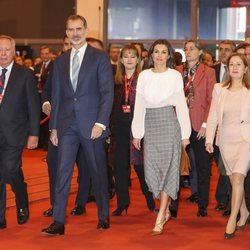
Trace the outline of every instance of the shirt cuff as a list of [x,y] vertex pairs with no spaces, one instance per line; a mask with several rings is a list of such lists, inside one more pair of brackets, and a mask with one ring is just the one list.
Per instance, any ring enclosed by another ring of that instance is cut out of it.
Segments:
[[101,127],[104,131],[106,130],[106,126],[100,123],[95,123],[95,125],[97,125]]
[[47,104],[51,104],[49,103],[51,102],[47,101],[43,103],[42,108],[43,113],[44,112],[43,109],[44,111],[44,106]]
[[203,122],[201,127],[206,128],[207,124],[206,122]]

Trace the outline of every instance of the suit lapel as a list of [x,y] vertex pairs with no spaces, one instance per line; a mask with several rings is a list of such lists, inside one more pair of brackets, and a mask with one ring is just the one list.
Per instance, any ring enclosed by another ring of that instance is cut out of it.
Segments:
[[17,80],[15,79],[18,79],[17,70],[15,63],[14,63],[12,67],[8,81],[8,83],[5,91],[3,100],[7,98],[10,92],[11,93],[13,90],[14,92],[14,86],[15,88],[14,83],[15,85]]
[[73,92],[74,92],[70,76],[70,61],[71,49],[66,52],[65,53],[65,66],[64,71],[65,79],[67,79],[67,81],[66,81],[69,85]]
[[195,76],[193,82],[194,87],[196,87],[202,82],[201,79],[202,79],[204,75],[203,71],[204,73],[205,68],[203,64],[200,64],[198,67],[197,72],[196,70]]
[[87,47],[81,64],[79,72],[77,86],[76,91],[80,88],[81,84],[82,81],[86,80],[86,78],[88,74],[87,75],[88,71],[88,68],[91,63],[92,58],[91,55],[91,49],[89,45],[87,45]]
[[219,118],[222,123],[222,121],[223,115],[225,102],[226,100],[226,98],[228,94],[228,89],[224,87],[222,87],[221,93],[221,97],[219,102],[221,103],[217,106],[220,108],[219,112],[220,116]]
[[248,116],[248,112],[249,98],[250,100],[249,93],[250,91],[248,90],[246,89],[248,88],[243,87],[242,90],[241,95],[242,93],[241,98],[241,108],[240,121],[244,121],[247,117]]

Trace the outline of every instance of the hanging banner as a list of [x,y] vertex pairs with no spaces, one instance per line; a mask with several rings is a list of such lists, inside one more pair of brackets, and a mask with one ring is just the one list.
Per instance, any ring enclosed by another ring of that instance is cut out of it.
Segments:
[[250,7],[250,0],[231,0],[230,6],[233,7]]

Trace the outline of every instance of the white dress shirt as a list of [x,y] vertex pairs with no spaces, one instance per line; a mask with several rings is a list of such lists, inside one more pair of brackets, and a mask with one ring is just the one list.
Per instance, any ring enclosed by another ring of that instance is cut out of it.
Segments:
[[139,74],[137,85],[135,106],[134,115],[132,123],[132,129],[133,137],[139,139],[143,138],[144,134],[144,124],[145,120],[146,108],[158,108],[168,106],[175,106],[176,110],[177,117],[180,124],[181,130],[182,139],[189,139],[191,132],[191,128],[189,115],[189,111],[187,106],[183,89],[183,80],[181,74],[177,71],[173,69],[168,68],[166,72],[160,73],[156,73],[152,71],[152,69],[145,70]]

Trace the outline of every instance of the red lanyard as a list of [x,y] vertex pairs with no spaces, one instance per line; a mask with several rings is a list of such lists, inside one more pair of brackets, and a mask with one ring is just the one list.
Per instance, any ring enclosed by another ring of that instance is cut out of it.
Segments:
[[189,79],[187,83],[184,88],[184,93],[186,93],[187,89],[188,91],[189,85],[193,82],[195,75],[195,74],[191,77],[189,77]]
[[129,94],[131,85],[134,79],[133,74],[129,80],[128,80],[126,75],[124,76],[125,92],[125,105],[129,104],[128,103]]

